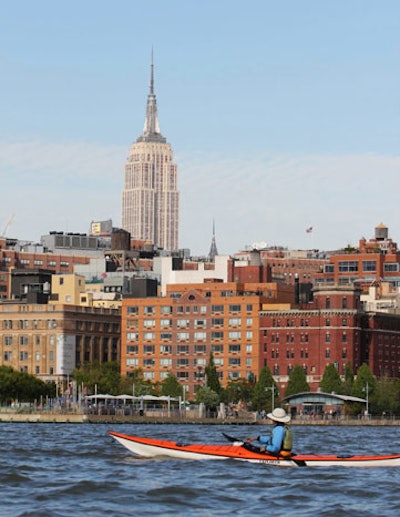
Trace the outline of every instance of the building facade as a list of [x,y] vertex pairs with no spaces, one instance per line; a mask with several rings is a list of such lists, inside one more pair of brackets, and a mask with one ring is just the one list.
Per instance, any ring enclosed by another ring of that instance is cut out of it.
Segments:
[[108,309],[61,304],[0,303],[0,364],[12,367],[13,369],[35,375],[45,381],[53,381],[59,384],[65,382],[74,369],[86,362],[120,361],[120,311]]
[[294,300],[293,289],[288,292],[288,287],[275,284],[245,284],[230,282],[206,281],[200,284],[179,284],[167,286],[166,297],[124,298],[122,304],[121,367],[121,375],[128,375],[138,368],[143,370],[144,378],[153,382],[162,381],[171,371],[178,379],[190,397],[205,383],[205,368],[212,352],[221,384],[225,387],[230,380],[242,378],[253,379],[260,371],[259,322],[259,313],[264,303]]
[[154,91],[154,67],[152,62],[151,66],[150,89],[147,102],[146,118],[142,134],[131,147],[127,161],[125,165],[124,186],[122,197],[122,228],[130,233],[132,238],[153,242],[156,247],[171,251],[178,250],[179,210],[179,194],[177,184],[177,167],[174,162],[172,148],[160,132],[158,120],[156,98]]

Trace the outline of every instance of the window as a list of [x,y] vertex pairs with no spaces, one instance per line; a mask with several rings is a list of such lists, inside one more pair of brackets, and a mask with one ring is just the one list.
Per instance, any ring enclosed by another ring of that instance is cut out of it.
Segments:
[[170,306],[161,306],[160,310],[161,314],[172,314],[172,307]]
[[246,307],[246,311],[248,312],[252,312],[253,308],[253,305],[251,304],[247,304]]
[[12,352],[10,351],[6,351],[5,353],[4,351],[3,358],[4,356],[4,361],[7,362],[12,360]]
[[152,372],[147,371],[143,372],[143,378],[146,380],[152,380],[150,381],[154,380],[155,376],[155,373],[153,372]]
[[358,272],[358,262],[356,261],[339,261],[338,267],[339,273],[356,272]]
[[139,308],[136,306],[128,306],[127,309],[127,314],[130,315],[138,315],[139,311]]
[[177,352],[178,354],[183,353],[188,354],[189,352],[189,346],[187,345],[178,345],[177,348]]
[[206,320],[202,319],[196,319],[194,322],[195,327],[205,328],[206,326]]
[[12,344],[12,336],[4,336],[3,341],[5,346],[11,346]]
[[126,348],[127,353],[130,354],[137,354],[138,352],[138,346],[136,345],[128,345]]
[[239,331],[230,331],[228,334],[229,339],[232,340],[240,340],[241,338],[241,332]]
[[251,344],[246,344],[246,353],[252,353],[253,349],[253,345]]
[[342,343],[347,343],[347,336],[346,332],[343,332],[342,335]]
[[367,260],[362,262],[362,268],[364,272],[375,272],[376,270],[376,261],[372,260]]
[[146,354],[154,354],[155,352],[155,346],[153,345],[144,345],[143,348],[143,352]]
[[241,318],[229,318],[229,326],[235,326],[233,327],[241,326]]
[[133,341],[138,340],[139,334],[134,332],[130,332],[128,333],[127,334],[127,341]]
[[224,363],[224,359],[220,357],[216,357],[218,358],[214,358],[214,362],[217,367],[222,367]]
[[177,332],[176,337],[178,341],[190,340],[189,339],[189,333],[187,332]]
[[384,265],[384,272],[399,272],[400,268],[400,265],[397,263],[387,263],[385,264]]
[[326,333],[325,338],[325,342],[329,343],[331,342],[331,338],[330,333]]
[[223,326],[224,322],[223,318],[212,318],[211,325],[214,326]]
[[172,339],[172,333],[161,332],[160,335],[161,340],[166,340],[171,341]]
[[252,340],[253,338],[253,331],[246,331],[246,340]]
[[189,367],[189,359],[183,358],[178,358],[177,361],[177,367]]
[[26,336],[20,336],[19,339],[19,344],[24,346],[27,345],[28,345],[28,337]]
[[172,367],[172,359],[170,358],[161,358],[160,361],[160,366],[165,368],[166,367]]
[[228,361],[228,365],[232,367],[237,367],[241,365],[241,359],[236,357],[234,358],[229,358]]
[[206,353],[206,345],[195,345],[194,350],[195,353],[199,353],[204,354]]
[[347,323],[347,318],[343,318],[342,321],[342,326],[347,326],[348,322]]
[[143,366],[146,367],[153,367],[155,364],[155,359],[151,358],[144,358],[143,361]]
[[326,359],[330,359],[331,355],[330,349],[328,347],[325,352],[325,357]]
[[28,352],[20,352],[19,357],[20,361],[27,361],[28,359]]
[[241,349],[241,345],[239,344],[230,344],[229,347],[229,353],[240,353]]
[[222,305],[212,305],[211,310],[212,313],[223,313],[224,311],[224,306]]
[[222,331],[212,331],[211,334],[211,338],[212,340],[223,339],[224,335],[224,332]]
[[161,327],[171,327],[172,325],[172,320],[170,319],[161,319],[160,322]]
[[170,345],[160,345],[160,353],[165,354],[171,354],[172,352],[172,346]]
[[144,327],[146,328],[150,328],[155,327],[156,323],[154,319],[145,319],[143,322]]
[[139,363],[139,360],[136,358],[127,358],[126,361],[126,366],[131,367],[138,367]]
[[195,341],[205,341],[206,339],[206,332],[196,332],[195,331],[194,336]]
[[327,317],[326,322],[326,326],[330,326],[331,324],[329,317],[328,319]]
[[153,332],[144,332],[143,335],[143,339],[148,341],[150,340],[154,340],[155,338],[155,333]]
[[326,309],[330,309],[331,307],[331,301],[329,297],[328,296],[325,300],[325,307]]
[[212,344],[211,347],[211,351],[214,353],[223,353],[223,349],[224,345],[222,344]]
[[188,319],[178,319],[177,322],[177,326],[180,327],[188,327],[190,322],[190,320]]
[[144,308],[144,312],[145,316],[147,314],[155,314],[155,307],[151,306],[145,306]]
[[246,326],[252,326],[253,324],[253,318],[246,318]]
[[342,308],[345,309],[346,309],[348,305],[347,298],[345,297],[343,297],[342,302]]
[[241,311],[241,305],[239,304],[233,304],[229,305],[229,312],[232,313],[240,313]]

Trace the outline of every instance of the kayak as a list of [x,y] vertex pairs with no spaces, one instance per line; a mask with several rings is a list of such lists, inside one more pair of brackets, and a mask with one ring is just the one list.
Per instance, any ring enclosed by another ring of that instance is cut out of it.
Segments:
[[255,446],[249,446],[244,442],[225,435],[233,443],[229,445],[207,444],[187,444],[183,443],[122,434],[114,431],[109,431],[110,435],[120,444],[136,456],[149,458],[161,456],[180,459],[199,460],[225,460],[230,459],[275,466],[292,467],[309,467],[317,466],[326,467],[330,466],[349,467],[383,467],[400,466],[400,454],[374,455],[356,455],[346,456],[303,454],[294,454],[286,457],[259,451]]

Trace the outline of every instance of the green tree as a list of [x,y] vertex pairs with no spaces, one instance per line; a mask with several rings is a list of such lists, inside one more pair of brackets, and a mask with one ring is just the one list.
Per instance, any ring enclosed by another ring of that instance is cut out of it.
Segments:
[[376,400],[376,405],[374,408],[377,415],[382,414],[391,415],[398,414],[400,409],[400,380],[386,377],[383,377],[377,380]]
[[183,387],[179,382],[176,376],[169,372],[166,378],[162,381],[161,386],[161,391],[162,395],[166,396],[177,397],[183,397]]
[[253,388],[249,382],[246,379],[243,378],[239,379],[230,380],[227,385],[223,390],[221,394],[221,400],[227,404],[232,403],[237,403],[241,400],[245,402],[250,401],[252,396]]
[[42,397],[54,397],[55,393],[55,388],[54,383],[46,383],[39,379],[35,376],[24,372],[18,372],[7,366],[0,366],[0,400],[2,403],[6,403],[16,400],[23,402],[31,402],[38,401]]
[[[251,400],[252,404],[252,408],[255,410],[262,410],[271,411],[272,407],[272,398],[274,398],[274,405],[277,406],[279,402],[279,392],[270,370],[268,366],[264,366],[261,370],[257,381],[254,387],[252,398]],[[273,386],[274,392],[272,390]]]
[[[377,382],[368,365],[364,363],[359,368],[355,379],[353,385],[352,395],[357,397],[366,399],[368,396],[369,408],[369,413],[376,412],[377,410]],[[352,411],[362,412],[366,409],[366,405],[359,404],[353,406]]]
[[330,393],[335,393],[339,394],[343,393],[343,384],[337,369],[333,363],[330,363],[325,369],[322,379],[320,383],[320,387],[323,392]]
[[120,367],[117,362],[109,362],[101,363],[95,362],[93,363],[86,363],[81,367],[73,371],[72,378],[76,381],[78,386],[82,385],[94,393],[97,385],[97,393],[108,393],[114,395],[120,394],[121,386],[121,380]]
[[347,395],[351,395],[353,388],[354,378],[354,374],[352,365],[350,361],[348,361],[345,366],[344,374],[343,393]]
[[219,379],[213,355],[214,354],[210,353],[209,362],[205,368],[206,380],[206,384],[210,389],[218,394],[221,394],[222,388]]
[[214,408],[218,405],[220,397],[218,393],[217,393],[208,386],[200,387],[196,394],[196,403],[202,403],[208,408]]
[[285,396],[289,396],[295,394],[305,392],[310,392],[310,387],[307,382],[306,374],[303,368],[299,365],[295,365],[291,373],[290,373],[287,387],[285,391]]

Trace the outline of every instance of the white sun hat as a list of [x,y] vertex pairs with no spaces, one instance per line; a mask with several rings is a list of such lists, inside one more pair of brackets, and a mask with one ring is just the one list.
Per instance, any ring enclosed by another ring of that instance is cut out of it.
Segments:
[[267,417],[272,420],[278,422],[286,423],[290,421],[291,419],[290,414],[289,416],[283,408],[275,408],[272,412],[267,414]]

